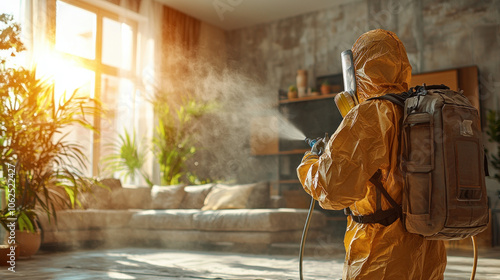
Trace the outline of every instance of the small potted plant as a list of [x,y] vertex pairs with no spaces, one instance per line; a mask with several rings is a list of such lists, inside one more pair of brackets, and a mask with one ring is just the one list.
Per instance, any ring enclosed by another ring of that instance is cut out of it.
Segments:
[[290,85],[288,89],[288,97],[289,99],[293,99],[298,97],[298,93],[297,88],[295,85]]
[[311,87],[311,94],[312,96],[316,96],[320,95],[320,94],[317,89],[313,87],[312,89]]
[[321,94],[325,95],[330,93],[331,91],[331,87],[328,81],[326,79],[322,84],[320,90],[321,90]]

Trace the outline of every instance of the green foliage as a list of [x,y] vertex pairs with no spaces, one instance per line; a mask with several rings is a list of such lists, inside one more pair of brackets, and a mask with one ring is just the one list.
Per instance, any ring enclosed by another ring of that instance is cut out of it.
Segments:
[[0,30],[0,50],[12,50],[13,55],[14,53],[24,51],[26,49],[20,39],[20,34],[21,30],[19,24],[13,21],[13,16],[8,14],[0,14]]
[[297,87],[294,85],[290,85],[288,89],[289,89],[290,93],[291,92],[297,91]]
[[[487,130],[486,132],[489,137],[488,141],[496,143],[497,147],[497,151],[496,154],[490,153],[490,161],[492,165],[497,171],[500,170],[500,117],[496,111],[489,110],[487,114]],[[500,175],[495,173],[494,178],[500,182]]]
[[133,182],[136,179],[136,174],[140,174],[150,187],[153,185],[147,173],[143,171],[143,166],[146,161],[147,151],[143,144],[139,145],[136,140],[135,131],[131,136],[126,129],[124,134],[119,136],[119,140],[116,142],[109,145],[113,153],[103,159],[104,172],[119,172],[121,177],[122,175],[125,181],[130,178]]
[[152,140],[154,154],[160,166],[161,184],[168,185],[172,185],[194,180],[194,174],[190,173],[186,170],[186,161],[194,156],[197,151],[197,144],[192,136],[196,131],[199,119],[214,108],[213,103],[207,103],[199,102],[193,99],[184,99],[182,103],[175,107],[169,103],[167,99],[161,95],[157,95],[153,103],[154,109],[158,119],[158,124],[155,130],[155,134]]
[[[89,129],[94,129],[87,117],[97,113],[100,107],[97,102],[86,97],[79,96],[76,91],[70,94],[64,94],[59,100],[55,100],[53,85],[36,77],[36,70],[6,68],[4,59],[0,68],[0,148],[0,162],[4,176],[14,179],[15,192],[5,181],[1,184],[8,196],[9,192],[14,195],[6,198],[15,198],[15,209],[3,208],[0,214],[0,222],[5,227],[5,219],[13,215],[18,218],[18,227],[32,231],[38,211],[46,213],[48,217],[56,219],[56,208],[61,207],[74,207],[79,204],[77,197],[79,192],[87,189],[92,180],[84,177],[81,171],[85,168],[88,161],[81,145],[67,141],[68,128],[74,125],[80,125]],[[11,25],[0,32],[3,35],[5,30],[10,30],[7,36],[0,36],[1,41],[0,46],[15,51],[24,49],[19,39],[19,28]],[[1,14],[0,20],[8,18]],[[36,207],[37,213],[33,212]]]

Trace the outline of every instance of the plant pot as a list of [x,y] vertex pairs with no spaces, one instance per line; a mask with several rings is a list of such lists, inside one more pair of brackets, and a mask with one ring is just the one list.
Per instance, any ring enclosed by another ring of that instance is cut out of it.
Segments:
[[321,85],[321,94],[326,95],[330,93],[331,92],[331,88],[330,85]]
[[297,91],[289,91],[288,93],[288,97],[289,99],[293,99],[298,97],[298,95]]
[[[6,262],[10,261],[10,256],[7,255],[11,252],[11,246],[13,245],[0,245],[0,266],[9,266],[11,265]],[[16,252],[17,254],[17,251]]]
[[15,238],[17,246],[17,256],[21,258],[29,258],[33,255],[37,253],[41,245],[41,231],[37,229],[37,232],[33,233],[31,232],[15,230]]
[[331,85],[330,88],[330,92],[335,93],[341,92],[342,90],[341,86],[337,85]]

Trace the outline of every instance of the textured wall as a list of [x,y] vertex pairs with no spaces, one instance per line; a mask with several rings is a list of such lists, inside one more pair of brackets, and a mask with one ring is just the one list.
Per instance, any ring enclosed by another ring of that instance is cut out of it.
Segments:
[[341,73],[340,52],[349,48],[361,34],[372,29],[381,28],[393,31],[398,35],[405,45],[414,73],[419,73],[475,65],[479,67],[480,96],[483,109],[498,109],[498,92],[500,92],[500,0],[486,0],[482,1],[466,0],[361,0],[319,11],[229,32],[226,33],[229,64],[244,73],[254,76],[270,90],[260,95],[266,95],[271,100],[278,100],[278,89],[285,89],[291,84],[295,84],[296,69],[307,69],[309,85],[313,85],[315,77],[330,74]]
[[278,87],[284,89],[295,83],[296,69],[307,69],[309,74],[309,83],[312,84],[317,76],[340,73],[341,69],[339,56],[341,51],[350,48],[357,38],[366,31],[377,28],[387,29],[395,32],[405,44],[414,73],[418,73],[474,65],[479,66],[482,98],[482,104],[487,108],[497,108],[497,101],[493,94],[500,89],[500,1],[496,0],[481,1],[467,0],[430,1],[408,0],[365,0],[343,5],[320,11],[229,32],[227,36],[228,48],[231,52],[231,60],[243,65],[248,73],[259,73],[268,85],[276,89],[272,94],[277,94]]

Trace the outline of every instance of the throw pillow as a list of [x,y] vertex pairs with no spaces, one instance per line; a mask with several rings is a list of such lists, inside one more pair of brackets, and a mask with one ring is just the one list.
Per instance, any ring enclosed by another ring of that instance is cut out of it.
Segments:
[[185,195],[179,207],[181,209],[200,209],[203,207],[205,199],[207,195],[210,191],[214,184],[206,184],[202,185],[192,185],[184,187]]
[[184,185],[160,186],[154,185],[151,189],[151,209],[177,209],[181,203],[183,198],[186,193],[184,191]]
[[256,209],[269,208],[270,206],[270,184],[267,182],[261,182],[253,184],[253,188],[248,199],[247,203],[246,208],[252,209]]
[[82,194],[80,200],[84,209],[113,209],[109,202],[112,201],[112,192],[122,189],[122,185],[120,179],[110,178],[105,178],[98,181],[98,185],[93,184],[89,187],[89,191]]
[[151,209],[178,209],[185,195],[184,185],[178,185],[162,186],[154,185],[151,189]]
[[219,185],[219,184],[214,187],[207,196],[205,200],[204,205],[201,209],[204,210],[232,209],[242,209],[246,208],[248,198],[254,187],[254,184],[230,186],[226,185]]
[[111,191],[115,190],[123,188],[122,187],[122,185],[120,179],[112,178],[105,178],[101,180],[100,179],[100,183],[108,187]]

